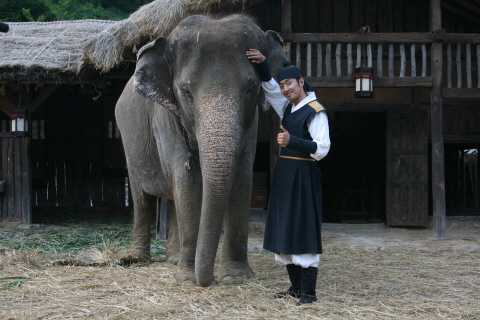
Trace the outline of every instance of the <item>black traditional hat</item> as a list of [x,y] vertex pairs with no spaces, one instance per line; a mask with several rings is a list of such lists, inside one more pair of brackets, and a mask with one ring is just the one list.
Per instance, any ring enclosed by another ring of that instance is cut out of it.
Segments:
[[302,78],[302,76],[298,67],[293,65],[290,65],[279,70],[277,74],[277,82],[281,82],[282,80],[289,79],[298,79]]
[[[300,69],[296,66],[288,64],[290,63],[285,63],[287,64],[284,64],[284,68],[280,69],[277,74],[277,81],[279,84],[282,80],[289,79],[299,79],[304,77],[300,74]],[[306,92],[310,92],[314,91],[312,86],[305,80],[304,81],[304,88]]]

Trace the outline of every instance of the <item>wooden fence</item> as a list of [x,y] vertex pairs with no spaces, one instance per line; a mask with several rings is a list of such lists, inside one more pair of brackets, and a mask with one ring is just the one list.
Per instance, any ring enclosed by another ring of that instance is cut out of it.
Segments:
[[292,55],[296,64],[315,87],[354,87],[353,77],[356,67],[365,66],[374,67],[375,87],[432,87],[432,72],[431,68],[432,44],[440,42],[444,44],[443,48],[444,62],[443,66],[444,82],[444,87],[449,88],[467,89],[480,88],[480,35],[460,34],[447,34],[441,33],[426,33],[342,34],[293,34],[293,42]]
[[33,166],[33,205],[43,207],[97,207],[102,206],[121,207],[130,206],[131,202],[128,191],[129,189],[126,169],[120,169],[110,170],[102,167],[102,163],[86,161],[75,160],[73,161],[54,161],[43,163],[35,162]]

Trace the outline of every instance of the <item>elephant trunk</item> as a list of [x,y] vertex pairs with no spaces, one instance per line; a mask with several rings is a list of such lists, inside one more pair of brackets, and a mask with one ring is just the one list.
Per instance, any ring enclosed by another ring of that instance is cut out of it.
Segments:
[[202,207],[198,239],[197,244],[195,269],[197,281],[200,286],[210,286],[214,281],[214,263],[218,246],[225,214],[233,183],[240,153],[243,131],[237,107],[236,113],[234,104],[225,105],[221,106],[217,105],[216,108],[221,108],[222,112],[208,112],[201,117],[197,134],[203,183]]

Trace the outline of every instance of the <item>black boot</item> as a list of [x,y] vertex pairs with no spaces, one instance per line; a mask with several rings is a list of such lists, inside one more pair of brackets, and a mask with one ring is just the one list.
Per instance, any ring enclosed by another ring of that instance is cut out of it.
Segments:
[[286,265],[287,272],[288,272],[291,284],[290,288],[286,291],[280,292],[275,294],[274,297],[277,298],[286,298],[290,296],[297,298],[299,296],[301,287],[302,267],[297,265],[291,264],[287,264],[289,265]]
[[313,302],[317,300],[315,291],[318,271],[318,268],[314,267],[309,267],[307,268],[302,268],[301,286],[300,295],[300,299],[297,305],[308,304]]

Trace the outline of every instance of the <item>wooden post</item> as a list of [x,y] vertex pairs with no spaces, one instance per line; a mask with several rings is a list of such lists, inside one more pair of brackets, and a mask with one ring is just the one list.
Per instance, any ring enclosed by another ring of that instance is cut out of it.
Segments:
[[[2,178],[5,182],[5,189],[2,195],[2,208],[0,216],[0,220],[17,221],[23,223],[30,224],[32,216],[32,169],[30,153],[30,137],[13,137],[9,134],[2,137],[1,148],[1,154]],[[19,96],[17,105],[19,109],[28,109],[29,103],[29,94],[27,85],[20,84]]]
[[282,19],[281,23],[282,33],[282,37],[285,42],[291,42],[292,40],[292,0],[283,0],[282,3]]
[[156,240],[167,240],[168,236],[168,223],[170,212],[171,201],[167,199],[157,198],[157,204],[156,208],[157,212],[156,231]]
[[[437,42],[432,44],[431,60],[432,78],[433,85],[431,93],[431,129],[432,151],[432,187],[433,209],[433,236],[438,238],[445,236],[446,207],[445,194],[444,157],[444,149],[442,124],[443,120],[442,103],[442,86],[443,46],[441,42]],[[432,32],[441,29],[441,0],[431,0],[431,28]]]
[[[291,52],[292,30],[292,0],[282,0],[282,19],[281,23],[282,37],[284,41],[284,50],[287,58],[291,63]],[[280,129],[280,120],[278,116],[275,112],[270,112],[270,117],[271,123],[269,136],[270,148],[270,179],[272,179],[275,166],[278,159],[279,152],[279,148],[276,137]]]

